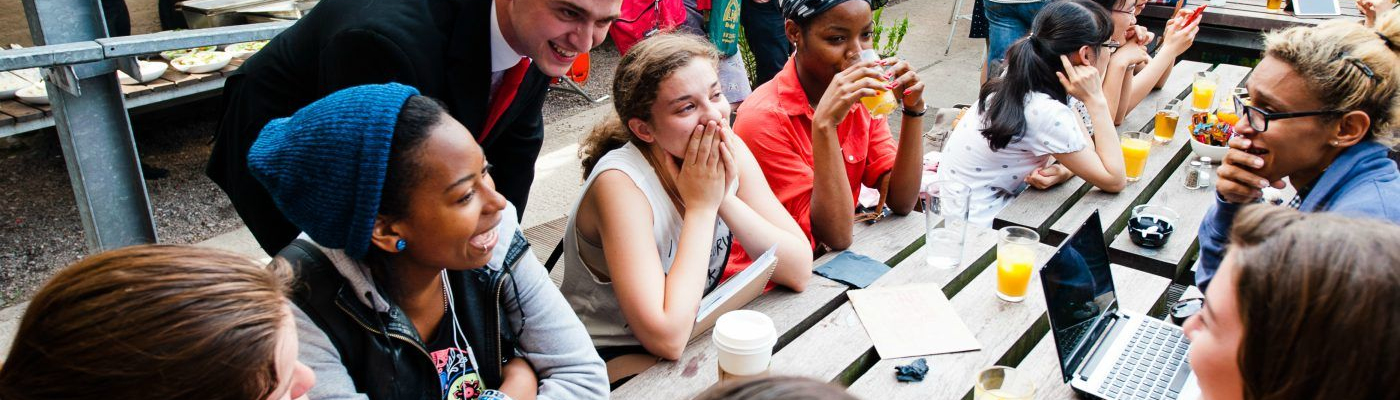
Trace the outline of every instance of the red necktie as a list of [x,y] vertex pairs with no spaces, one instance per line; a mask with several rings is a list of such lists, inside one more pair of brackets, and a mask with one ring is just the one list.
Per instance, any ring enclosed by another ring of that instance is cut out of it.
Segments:
[[478,142],[483,144],[489,135],[493,126],[512,102],[519,88],[530,62],[529,58],[522,57],[516,65],[505,71],[499,86],[492,98],[487,119],[482,132],[478,137]]

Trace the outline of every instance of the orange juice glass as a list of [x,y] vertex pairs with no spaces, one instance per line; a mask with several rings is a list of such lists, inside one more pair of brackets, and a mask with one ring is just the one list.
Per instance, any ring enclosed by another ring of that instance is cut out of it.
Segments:
[[1120,139],[1120,143],[1123,153],[1127,180],[1134,183],[1140,179],[1146,166],[1151,147],[1151,138],[1147,135],[1141,132],[1126,132],[1121,135]]
[[1208,111],[1213,103],[1218,84],[1217,76],[1213,73],[1208,71],[1203,71],[1195,74],[1192,89],[1192,106],[1193,110],[1204,111]]
[[1237,110],[1235,108],[1233,99],[1224,99],[1219,106],[1216,113],[1219,120],[1233,127],[1238,122],[1239,118]]
[[1266,9],[1273,11],[1278,11],[1282,9],[1283,5],[1283,0],[1266,0]]
[[1036,262],[1034,247],[1039,241],[1039,236],[1034,230],[1016,226],[1000,229],[1000,240],[997,247],[997,296],[1003,300],[1011,302],[1020,302],[1025,298],[1031,275]]
[[[874,96],[864,97],[860,100],[874,118],[883,118],[895,110],[898,104],[893,93],[889,90],[882,90]],[[879,60],[879,56],[874,49],[865,49],[860,52],[860,57],[861,61],[872,61]]]

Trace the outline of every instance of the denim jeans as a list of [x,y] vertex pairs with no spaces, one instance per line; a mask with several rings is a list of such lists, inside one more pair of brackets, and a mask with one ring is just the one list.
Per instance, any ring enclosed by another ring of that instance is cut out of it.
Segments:
[[1010,45],[1017,40],[1027,35],[1037,14],[1050,0],[1044,0],[1026,3],[1003,3],[992,0],[986,0],[984,4],[984,10],[989,23],[989,27],[987,61],[989,66],[1002,62],[1005,58],[1005,52]]

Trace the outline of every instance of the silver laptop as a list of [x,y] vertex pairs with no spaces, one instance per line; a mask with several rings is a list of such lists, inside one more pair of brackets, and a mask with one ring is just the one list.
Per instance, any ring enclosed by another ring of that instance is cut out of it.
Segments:
[[1040,271],[1053,336],[1056,344],[1064,381],[1080,393],[1100,399],[1193,399],[1200,396],[1187,360],[1189,344],[1181,328],[1142,314],[1120,310],[1116,299],[1105,240],[1098,212],[1096,211],[1064,243]]

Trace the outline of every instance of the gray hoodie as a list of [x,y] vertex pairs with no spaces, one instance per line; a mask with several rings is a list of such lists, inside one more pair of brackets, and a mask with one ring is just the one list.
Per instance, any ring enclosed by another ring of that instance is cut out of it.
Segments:
[[[522,307],[527,318],[517,354],[527,360],[540,380],[538,399],[606,399],[609,395],[609,386],[604,363],[595,350],[583,325],[550,279],[547,272],[535,256],[527,255],[513,269],[514,278],[519,287],[519,299],[513,291],[505,291],[505,309],[512,328],[519,329]],[[313,400],[331,400],[368,399],[365,395],[356,392],[354,384],[341,362],[339,353],[324,332],[301,310],[292,304],[299,337],[299,359],[316,373],[316,383],[308,397]],[[380,312],[388,311],[389,303],[379,296],[367,266],[347,256],[342,250],[320,247],[336,268],[354,287],[356,293],[368,293],[373,298],[360,298],[365,304]],[[519,226],[514,206],[510,205],[500,213],[504,216],[496,231],[502,240],[495,248],[487,268],[499,270]],[[303,234],[302,239],[311,240]]]

